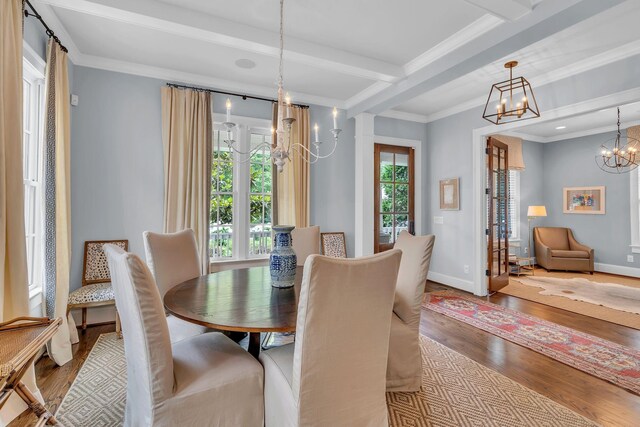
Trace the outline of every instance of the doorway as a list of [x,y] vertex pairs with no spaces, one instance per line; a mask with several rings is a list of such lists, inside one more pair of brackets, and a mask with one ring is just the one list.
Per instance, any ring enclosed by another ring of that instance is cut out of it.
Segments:
[[374,144],[374,251],[376,253],[388,250],[392,248],[400,232],[405,229],[413,235],[415,231],[415,176],[414,163],[415,149],[410,147],[380,144]]
[[487,273],[489,284],[489,292],[496,292],[509,284],[509,220],[508,209],[509,199],[508,146],[494,138],[488,137],[487,142],[487,187],[488,217],[486,233],[487,237]]

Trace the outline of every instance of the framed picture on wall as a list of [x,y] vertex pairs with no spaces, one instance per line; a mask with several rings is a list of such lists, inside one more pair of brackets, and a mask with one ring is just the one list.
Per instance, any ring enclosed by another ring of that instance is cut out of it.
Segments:
[[605,214],[605,209],[606,205],[605,200],[605,186],[594,186],[592,187],[567,187],[563,188],[563,212],[570,214]]
[[450,178],[448,179],[440,180],[440,210],[459,210],[459,178]]

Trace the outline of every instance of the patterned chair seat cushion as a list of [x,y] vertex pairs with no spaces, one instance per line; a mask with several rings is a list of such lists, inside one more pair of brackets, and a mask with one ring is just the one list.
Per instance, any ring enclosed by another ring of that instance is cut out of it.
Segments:
[[83,286],[70,293],[68,300],[68,304],[72,305],[77,304],[81,304],[99,302],[114,301],[114,294],[112,285],[109,281],[104,283],[99,283]]

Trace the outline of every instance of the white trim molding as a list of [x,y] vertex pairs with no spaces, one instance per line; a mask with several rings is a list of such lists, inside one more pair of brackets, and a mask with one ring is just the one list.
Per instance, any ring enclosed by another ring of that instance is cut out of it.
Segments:
[[475,293],[475,289],[474,282],[443,274],[437,272],[429,271],[428,276],[428,280],[449,286],[471,293]]
[[373,254],[374,239],[373,204],[373,192],[371,187],[373,182],[374,140],[374,115],[369,113],[362,113],[355,116],[355,239],[355,257]]
[[595,263],[594,266],[595,271],[598,272],[606,273],[624,276],[640,278],[640,268],[623,266],[608,264],[599,263]]
[[630,248],[632,253],[640,253],[640,172],[639,168],[634,169],[630,174],[630,229],[631,243]]

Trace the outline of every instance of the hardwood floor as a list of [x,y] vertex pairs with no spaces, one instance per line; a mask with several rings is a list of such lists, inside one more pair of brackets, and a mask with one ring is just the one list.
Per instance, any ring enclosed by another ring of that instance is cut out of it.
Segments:
[[[420,325],[421,333],[474,360],[565,406],[586,417],[608,426],[640,426],[640,397],[621,388],[516,344],[497,337],[472,326],[450,318],[430,310],[423,310]],[[537,303],[501,294],[496,294],[488,298],[489,301],[627,346],[640,349],[640,331]],[[451,288],[439,284],[428,283],[428,291]]]
[[[43,357],[36,363],[35,368],[37,383],[44,398],[48,409],[55,413],[74,380],[76,376],[98,338],[102,333],[115,332],[115,323],[103,325],[87,327],[85,334],[79,331],[79,343],[72,346],[73,355],[73,359],[63,366],[59,367],[48,357]],[[37,419],[33,414],[25,412],[9,424],[8,427],[25,427],[34,425]],[[67,427],[82,427],[80,426],[64,426]]]
[[[421,333],[559,403],[586,417],[608,426],[640,426],[640,397],[616,386],[513,343],[502,339],[474,327],[429,310],[422,310]],[[537,303],[502,294],[496,294],[488,298],[492,302],[640,350],[640,331]],[[48,358],[44,358],[35,366],[38,383],[49,408],[57,409],[96,340],[100,334],[115,331],[114,325],[91,327],[80,338],[80,343],[74,346],[74,360],[63,367],[56,367]],[[13,427],[30,426],[36,417],[23,415],[8,426]],[[429,282],[427,291],[450,289],[446,286]]]

